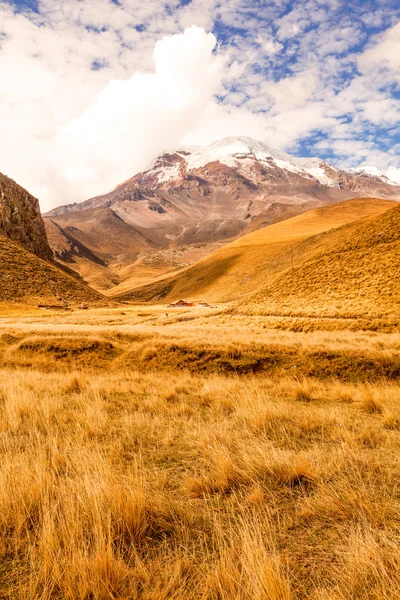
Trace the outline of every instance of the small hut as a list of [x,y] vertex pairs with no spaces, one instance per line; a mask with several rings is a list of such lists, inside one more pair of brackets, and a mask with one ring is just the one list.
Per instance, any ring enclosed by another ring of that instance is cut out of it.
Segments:
[[170,304],[169,307],[173,308],[176,307],[192,307],[196,305],[192,302],[189,302],[184,300],[180,300]]

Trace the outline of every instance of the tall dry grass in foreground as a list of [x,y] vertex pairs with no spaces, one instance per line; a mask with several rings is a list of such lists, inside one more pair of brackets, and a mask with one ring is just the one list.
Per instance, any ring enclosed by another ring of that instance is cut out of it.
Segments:
[[353,599],[396,600],[400,597],[400,468],[398,458],[400,442],[400,387],[394,383],[351,384],[257,377],[193,376],[182,374],[143,374],[121,370],[101,373],[44,373],[33,370],[1,370],[0,376],[0,597],[15,600],[104,600],[108,599],[181,600],[349,600]]

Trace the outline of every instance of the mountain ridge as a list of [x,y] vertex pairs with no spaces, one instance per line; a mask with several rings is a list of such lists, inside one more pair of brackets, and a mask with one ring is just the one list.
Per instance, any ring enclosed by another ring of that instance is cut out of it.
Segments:
[[139,173],[116,186],[111,192],[97,196],[85,201],[62,206],[49,211],[45,216],[57,216],[63,212],[82,210],[86,208],[98,207],[100,202],[104,206],[112,204],[113,200],[125,186],[132,182],[138,183],[136,199],[140,201],[141,187],[150,190],[162,189],[172,183],[179,183],[183,175],[182,171],[185,167],[188,174],[211,164],[218,162],[228,167],[239,167],[241,176],[252,178],[248,168],[241,168],[240,162],[251,159],[268,166],[272,162],[282,170],[298,174],[305,178],[314,180],[323,185],[338,189],[343,185],[347,177],[363,177],[389,185],[400,189],[400,183],[391,180],[374,167],[362,167],[358,169],[342,169],[333,166],[318,157],[294,157],[284,152],[271,149],[265,144],[249,137],[228,137],[207,146],[190,146],[166,150],[154,159],[148,169]]

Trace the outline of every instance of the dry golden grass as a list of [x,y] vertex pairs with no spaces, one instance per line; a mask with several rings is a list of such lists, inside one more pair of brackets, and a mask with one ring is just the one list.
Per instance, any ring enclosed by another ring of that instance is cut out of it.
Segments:
[[0,327],[0,599],[27,600],[396,600],[400,595],[400,494],[398,490],[400,433],[400,333],[271,330],[264,326],[270,322],[260,317],[236,317],[213,311],[178,311],[167,319],[164,307],[128,307],[49,315],[30,310],[5,314]]
[[246,300],[241,302],[240,311],[260,314],[301,315],[355,317],[390,317],[394,319],[399,317],[400,288],[397,282],[400,271],[400,207],[398,206],[372,219],[351,224],[328,233],[322,237],[318,245],[319,252],[304,260]]
[[[66,372],[72,368],[91,370],[107,369],[116,370],[128,368],[140,371],[157,370],[165,372],[185,370],[194,373],[220,373],[235,375],[267,375],[277,377],[289,375],[293,378],[313,377],[322,380],[332,378],[352,382],[380,379],[397,380],[400,375],[400,339],[398,333],[360,332],[356,335],[350,331],[332,332],[305,332],[271,331],[255,326],[250,333],[246,325],[248,318],[243,322],[232,319],[237,327],[229,327],[229,317],[199,318],[184,323],[180,321],[164,324],[166,317],[136,317],[145,321],[143,325],[120,326],[99,324],[103,320],[93,311],[85,312],[84,317],[77,316],[80,325],[71,323],[57,324],[51,321],[51,316],[21,318],[19,323],[0,327],[0,360],[4,366]],[[16,318],[11,316],[3,320],[9,323]],[[298,393],[307,396],[307,389]],[[127,314],[119,316],[124,321]],[[53,321],[59,318],[54,314]]]
[[[398,599],[400,592],[400,494],[394,484],[399,475],[398,456],[400,441],[400,386],[394,383],[350,384],[285,378],[205,376],[177,373],[163,374],[128,371],[51,373],[3,369],[0,374],[0,557],[0,597],[18,599],[192,599],[277,600],[312,599]],[[373,400],[380,410],[368,410]]]

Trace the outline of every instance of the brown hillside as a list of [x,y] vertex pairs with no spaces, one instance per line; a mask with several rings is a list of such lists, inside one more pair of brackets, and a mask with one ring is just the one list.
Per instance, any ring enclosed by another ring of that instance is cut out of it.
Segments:
[[[360,219],[373,217],[395,206],[396,202],[378,199],[358,198],[319,208],[259,230],[245,236],[225,246],[206,258],[191,266],[172,275],[161,278],[149,285],[141,287],[116,297],[127,299],[154,300],[165,299],[171,300],[183,297],[194,299],[204,298],[214,301],[233,301],[247,296],[259,288],[267,286],[289,268],[321,251],[319,235]],[[305,241],[312,237],[311,243]],[[322,244],[326,243],[323,237]]]
[[77,305],[83,302],[92,305],[102,305],[108,303],[105,298],[53,264],[41,259],[34,254],[27,251],[4,236],[0,235],[0,302],[15,301],[28,304],[42,304],[59,305],[62,301],[73,305]]
[[395,316],[400,314],[400,206],[398,206],[367,222],[350,224],[325,235],[318,245],[320,252],[312,258],[303,262],[300,266],[288,270],[270,285],[259,291],[239,306],[238,311],[255,314],[293,314],[349,316],[361,315],[376,316]]
[[133,227],[125,222],[112,210],[108,208],[96,208],[80,212],[78,223],[75,213],[68,213],[57,218],[57,222],[49,218],[44,219],[46,229],[50,244],[58,259],[76,271],[90,285],[100,291],[104,291],[120,283],[122,269],[127,265],[133,265],[143,251],[154,252],[159,247],[156,243],[146,238]]
[[219,245],[209,243],[186,247],[167,248],[151,238],[147,238],[134,227],[123,220],[111,208],[94,208],[75,213],[67,213],[55,218],[44,217],[48,239],[57,259],[70,268],[74,270],[92,287],[103,293],[117,286],[119,291],[143,285],[157,277],[193,263],[214,250]]

